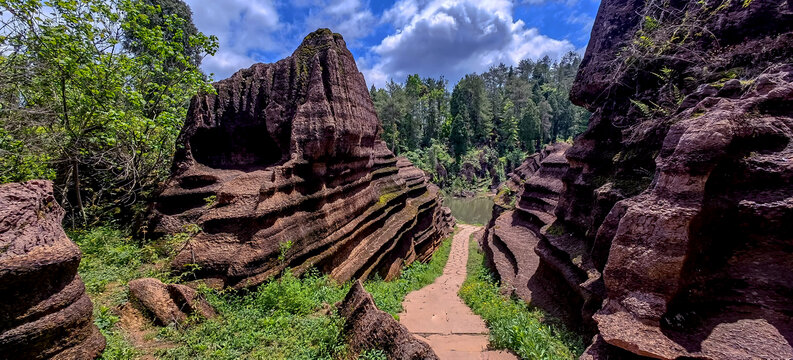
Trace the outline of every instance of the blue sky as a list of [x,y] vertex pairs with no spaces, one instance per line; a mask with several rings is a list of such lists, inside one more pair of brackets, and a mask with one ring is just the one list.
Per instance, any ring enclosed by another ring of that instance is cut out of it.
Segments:
[[206,72],[213,73],[217,81],[257,62],[274,62],[291,54],[306,34],[320,27],[326,27],[343,35],[369,85],[383,86],[388,80],[403,81],[407,75],[417,73],[423,76],[444,76],[453,84],[466,73],[486,71],[490,66],[502,63],[513,65],[523,58],[537,58],[548,55],[556,59],[568,51],[583,51],[588,41],[591,28],[600,0],[295,0],[289,1],[267,0],[186,0],[193,10],[195,23],[201,32],[219,37],[220,49],[216,55],[205,59],[202,66]]

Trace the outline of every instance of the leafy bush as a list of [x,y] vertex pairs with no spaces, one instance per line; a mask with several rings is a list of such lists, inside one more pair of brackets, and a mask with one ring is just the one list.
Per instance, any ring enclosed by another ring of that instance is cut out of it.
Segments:
[[478,251],[478,245],[472,239],[469,251],[468,276],[462,286],[459,294],[464,301],[474,312],[485,320],[490,331],[490,344],[498,349],[510,349],[524,359],[575,359],[583,352],[584,344],[580,337],[565,330],[559,326],[547,324],[547,316],[540,310],[530,308],[523,300],[509,298],[500,294],[498,283],[485,266],[483,254]]

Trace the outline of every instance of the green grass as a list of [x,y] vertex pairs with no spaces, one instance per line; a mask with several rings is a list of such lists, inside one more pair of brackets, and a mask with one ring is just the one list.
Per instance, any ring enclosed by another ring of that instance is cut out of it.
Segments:
[[468,275],[460,290],[459,294],[464,301],[474,312],[485,320],[490,331],[490,343],[494,348],[511,350],[524,359],[575,359],[584,351],[584,343],[581,337],[565,330],[560,325],[549,325],[545,314],[540,309],[533,309],[521,300],[501,295],[499,285],[485,265],[483,254],[478,250],[478,246],[472,237],[469,249],[469,258],[467,266]]
[[[344,321],[335,314],[334,304],[343,299],[350,287],[350,283],[338,284],[327,276],[313,271],[298,279],[287,270],[280,278],[271,280],[251,291],[215,291],[204,287],[201,291],[220,314],[218,318],[195,323],[187,328],[164,327],[154,331],[153,337],[175,346],[171,348],[144,351],[162,359],[349,359],[342,331]],[[106,226],[87,231],[73,232],[69,234],[84,253],[79,270],[94,304],[95,322],[109,342],[102,359],[137,359],[145,352],[135,348],[127,339],[127,331],[120,326],[119,309],[128,299],[126,282],[141,277],[156,277],[169,283],[180,279],[163,270],[178,243],[168,244],[171,240],[166,239],[165,243],[142,245],[124,232]],[[394,315],[401,311],[401,304],[406,294],[433,282],[442,272],[449,255],[452,237],[446,239],[429,263],[414,263],[404,269],[400,277],[390,282],[374,279],[366,282],[365,286],[373,295],[379,307]],[[361,359],[382,359],[382,352],[371,350],[361,354]]]
[[388,282],[375,278],[365,282],[364,286],[372,295],[378,308],[387,312],[396,318],[398,313],[402,311],[402,303],[406,295],[411,292],[422,288],[434,282],[434,280],[442,274],[450,253],[451,245],[451,236],[442,243],[442,244],[428,263],[415,262],[404,268],[398,278]]
[[287,271],[278,279],[267,282],[250,293],[205,291],[208,300],[219,313],[219,318],[202,322],[185,330],[168,327],[162,329],[159,335],[180,346],[157,354],[163,359],[340,359],[346,355],[346,348],[342,334],[343,320],[332,311],[321,311],[325,309],[331,309],[334,303],[342,300],[349,289],[349,284],[337,284],[326,276],[314,272],[302,278],[297,278]]

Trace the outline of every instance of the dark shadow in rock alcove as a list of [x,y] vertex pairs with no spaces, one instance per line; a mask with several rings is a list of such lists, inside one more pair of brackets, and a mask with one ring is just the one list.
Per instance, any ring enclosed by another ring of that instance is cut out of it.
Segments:
[[241,126],[229,128],[204,128],[198,129],[190,141],[192,153],[196,161],[211,168],[224,169],[253,170],[275,165],[283,161],[283,153],[277,143],[273,140],[264,124],[258,125]]

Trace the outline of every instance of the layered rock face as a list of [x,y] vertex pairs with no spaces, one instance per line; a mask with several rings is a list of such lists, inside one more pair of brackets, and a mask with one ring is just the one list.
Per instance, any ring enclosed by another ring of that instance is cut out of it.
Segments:
[[557,284],[538,274],[551,272],[549,264],[544,262],[535,251],[541,242],[546,240],[547,229],[556,219],[554,213],[560,193],[563,189],[561,178],[569,167],[563,153],[571,146],[565,142],[547,146],[542,152],[529,156],[515,171],[508,176],[508,180],[501,188],[495,199],[494,214],[480,241],[480,245],[484,252],[491,268],[495,270],[505,288],[510,289],[517,296],[558,316],[565,316],[564,312],[558,311],[559,305],[566,302],[566,297],[562,296],[556,291],[548,291]]
[[[793,359],[793,272],[793,103],[793,2],[785,0],[681,2],[629,1],[605,0],[601,5],[587,51],[570,99],[594,112],[587,130],[566,154],[571,166],[563,178],[564,188],[556,209],[558,219],[535,249],[543,261],[554,265],[552,274],[536,274],[549,282],[556,282],[573,301],[568,316],[576,316],[598,336],[584,357],[590,359],[638,356],[662,359],[692,358],[715,359]],[[669,37],[659,46],[659,31],[669,31]]]
[[98,357],[105,348],[105,339],[94,324],[92,316],[93,306],[85,291],[85,287],[77,272],[81,257],[80,249],[67,237],[61,225],[65,211],[54,200],[52,184],[48,181],[31,181],[24,183],[0,184],[0,359],[93,359]]
[[175,157],[171,177],[153,209],[149,230],[157,234],[176,234],[189,225],[198,225],[201,231],[188,242],[172,263],[175,268],[198,268],[198,277],[219,279],[225,286],[244,287],[258,284],[290,266],[297,274],[313,266],[341,281],[378,274],[387,279],[394,277],[404,263],[428,259],[454,224],[451,214],[440,205],[437,187],[429,184],[424,173],[403,158],[396,158],[379,138],[379,123],[364,80],[341,36],[324,29],[308,35],[292,56],[272,64],[257,64],[215,84],[217,95],[200,95],[193,99],[185,125],[179,138],[180,147]]

